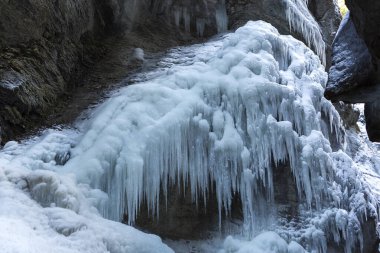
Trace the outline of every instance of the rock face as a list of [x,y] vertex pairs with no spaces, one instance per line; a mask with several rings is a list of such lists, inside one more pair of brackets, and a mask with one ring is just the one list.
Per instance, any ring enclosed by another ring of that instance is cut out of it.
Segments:
[[370,83],[375,71],[371,60],[371,56],[364,41],[359,37],[355,27],[348,14],[343,21],[335,40],[333,48],[333,60],[329,75],[329,78],[325,95],[329,99],[348,102],[358,102],[371,101],[376,93],[369,92],[366,96],[356,88],[365,86]]
[[[97,42],[107,34],[111,25],[116,21],[112,13],[107,13],[105,8],[100,11],[101,1],[83,0],[56,1],[34,0],[9,1],[0,0],[0,7],[0,124],[3,128],[2,135],[6,140],[23,131],[31,124],[37,123],[54,103],[68,88],[69,84],[74,85],[84,66],[88,65],[102,53],[102,46]],[[105,7],[113,8],[111,3]]]
[[366,103],[365,109],[366,113],[367,129],[369,137],[372,141],[380,141],[380,127],[378,123],[380,119],[377,102],[380,97],[380,74],[379,70],[380,44],[380,30],[378,29],[380,22],[380,3],[367,0],[347,0],[346,3],[350,11],[350,15],[342,25],[341,30],[334,42],[333,47],[333,66],[330,71],[329,76],[329,80],[326,91],[326,97],[332,100],[340,100],[351,103]]
[[370,50],[373,55],[378,59],[380,58],[380,42],[379,33],[380,7],[380,3],[376,1],[366,0],[346,0],[346,3],[349,9],[356,28],[359,34],[363,38]]
[[365,98],[367,94],[372,94],[373,99],[372,102],[366,103],[365,109],[365,113],[367,124],[367,131],[370,139],[374,141],[380,141],[380,118],[379,110],[380,88],[380,72],[379,68],[380,58],[380,32],[379,28],[380,22],[380,4],[378,1],[360,0],[347,0],[347,5],[350,10],[354,24],[359,34],[364,40],[372,56],[372,61],[375,71],[374,76],[367,85],[372,87],[370,88],[365,87],[360,91],[368,89],[371,91],[364,93],[362,97]]

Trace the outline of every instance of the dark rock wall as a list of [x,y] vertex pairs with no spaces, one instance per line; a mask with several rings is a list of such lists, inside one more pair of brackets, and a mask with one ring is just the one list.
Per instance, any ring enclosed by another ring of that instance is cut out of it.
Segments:
[[22,132],[32,124],[38,124],[38,122],[59,97],[67,90],[69,84],[74,85],[84,66],[91,64],[101,53],[102,46],[98,41],[108,33],[108,29],[112,24],[112,14],[100,11],[101,1],[85,0],[59,0],[55,1],[37,0],[24,0],[16,1],[0,0],[0,7],[0,124],[3,128],[2,137],[9,139]]
[[286,18],[286,14],[285,12],[284,5],[281,1],[273,0],[264,0],[260,1],[254,0],[227,0],[227,11],[229,15],[229,20],[230,28],[235,29],[243,25],[250,20],[263,20],[270,23],[278,29],[280,33],[287,34],[291,34],[289,27],[289,23]]
[[[379,103],[380,99],[380,28],[379,30],[380,22],[380,1],[362,0],[347,0],[346,3],[350,11],[352,19],[355,25],[357,31],[361,38],[363,38],[372,56],[372,62],[374,70],[374,76],[370,77],[370,82],[363,86],[364,88],[359,90],[365,90],[369,89],[369,92],[364,92],[363,97],[364,99],[369,93],[373,98],[372,102],[367,102],[365,108],[365,113],[367,125],[366,124],[368,135],[372,141],[380,141],[380,110]],[[369,88],[365,87],[367,86],[372,86]]]
[[375,141],[380,141],[380,118],[378,102],[380,98],[380,33],[380,2],[367,0],[345,0],[350,11],[349,18],[342,26],[341,30],[334,42],[333,47],[333,65],[329,74],[329,80],[325,94],[327,98],[337,101],[340,100],[350,103],[366,103],[365,110],[367,125],[366,125],[370,140]]
[[369,48],[372,54],[378,59],[380,58],[380,32],[379,28],[380,16],[380,2],[371,0],[346,0],[346,4],[349,9],[354,23],[357,31],[364,40]]
[[[373,102],[365,104],[365,112],[366,126],[367,132],[369,137],[374,141],[380,142],[380,101],[378,100]],[[380,93],[380,89],[378,92]]]
[[363,39],[358,36],[355,26],[348,14],[344,20],[334,41],[332,66],[329,72],[329,78],[325,94],[326,97],[333,100],[349,102],[353,103],[358,102],[371,101],[371,97],[374,93],[369,92],[367,96],[365,96],[356,88],[365,86],[370,83],[375,71],[371,59],[372,58]]

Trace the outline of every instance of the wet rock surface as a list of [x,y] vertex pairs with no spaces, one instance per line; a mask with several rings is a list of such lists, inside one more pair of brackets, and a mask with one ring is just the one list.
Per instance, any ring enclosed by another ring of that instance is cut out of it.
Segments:
[[[149,213],[146,205],[143,205],[136,221],[136,226],[145,231],[156,234],[165,239],[174,240],[193,240],[204,241],[217,237],[224,237],[228,235],[233,231],[240,233],[243,222],[243,212],[239,192],[234,197],[231,209],[231,213],[222,213],[221,225],[219,228],[218,209],[218,204],[215,189],[209,192],[207,199],[207,205],[201,197],[197,200],[192,200],[190,187],[184,188],[183,186],[173,185],[168,192],[168,199],[166,200],[161,191],[160,204],[158,208],[159,217],[154,217]],[[286,222],[297,219],[299,215],[300,201],[298,196],[296,184],[291,173],[290,165],[284,164],[278,166],[274,171],[274,183],[276,185],[272,201],[265,193],[265,187],[261,186],[257,194],[262,194],[262,198],[267,200],[260,203],[257,207],[257,229],[270,229],[279,220]],[[272,210],[275,204],[277,210]],[[127,222],[127,216],[123,221]],[[184,189],[179,192],[178,189]]]

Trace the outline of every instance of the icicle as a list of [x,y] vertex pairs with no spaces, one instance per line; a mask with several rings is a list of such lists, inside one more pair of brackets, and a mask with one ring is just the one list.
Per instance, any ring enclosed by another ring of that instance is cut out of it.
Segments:
[[216,11],[215,16],[217,28],[217,32],[220,33],[227,31],[228,27],[228,18],[226,9],[225,0],[219,0],[219,2],[216,7]]
[[182,16],[182,11],[180,7],[177,6],[173,8],[173,10],[174,22],[177,27],[180,27],[180,23]]
[[196,21],[197,34],[199,37],[203,37],[204,32],[205,28],[205,26],[206,22],[204,18],[197,18]]
[[191,16],[188,10],[188,8],[184,7],[183,8],[183,17],[184,27],[186,32],[190,33],[191,21]]
[[307,0],[282,0],[286,7],[286,15],[289,22],[290,29],[293,29],[302,34],[308,45],[313,47],[324,65],[326,64],[325,45],[322,34],[320,28],[318,24],[310,13],[307,6],[308,2]]

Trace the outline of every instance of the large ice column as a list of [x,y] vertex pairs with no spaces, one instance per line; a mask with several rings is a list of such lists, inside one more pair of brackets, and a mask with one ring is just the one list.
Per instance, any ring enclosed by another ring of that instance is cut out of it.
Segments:
[[[184,189],[189,189],[195,204],[199,201],[207,202],[207,196],[211,191],[216,195],[220,217],[230,212],[234,194],[240,194],[246,226],[254,230],[260,216],[260,203],[273,201],[274,190],[273,171],[279,163],[289,163],[297,188],[299,197],[307,209],[320,211],[327,207],[341,207],[344,199],[346,209],[351,208],[342,192],[347,188],[353,194],[362,190],[361,185],[346,185],[337,172],[339,161],[349,159],[332,151],[325,123],[335,135],[339,135],[340,119],[331,103],[322,97],[327,77],[319,58],[302,43],[288,36],[280,36],[276,29],[264,22],[250,22],[224,39],[222,48],[213,56],[207,56],[189,66],[174,67],[163,76],[148,82],[130,86],[121,91],[120,95],[111,99],[99,109],[88,130],[80,142],[72,151],[73,157],[65,167],[63,171],[75,173],[79,181],[105,191],[109,197],[108,202],[100,208],[104,216],[116,220],[127,217],[129,223],[133,224],[143,201],[147,204],[150,215],[158,217],[160,198],[167,198],[169,186],[177,184]],[[323,236],[314,236],[316,247],[324,249]],[[364,209],[352,211],[359,217],[371,205],[364,201]],[[315,235],[324,234],[322,229],[316,229]]]

